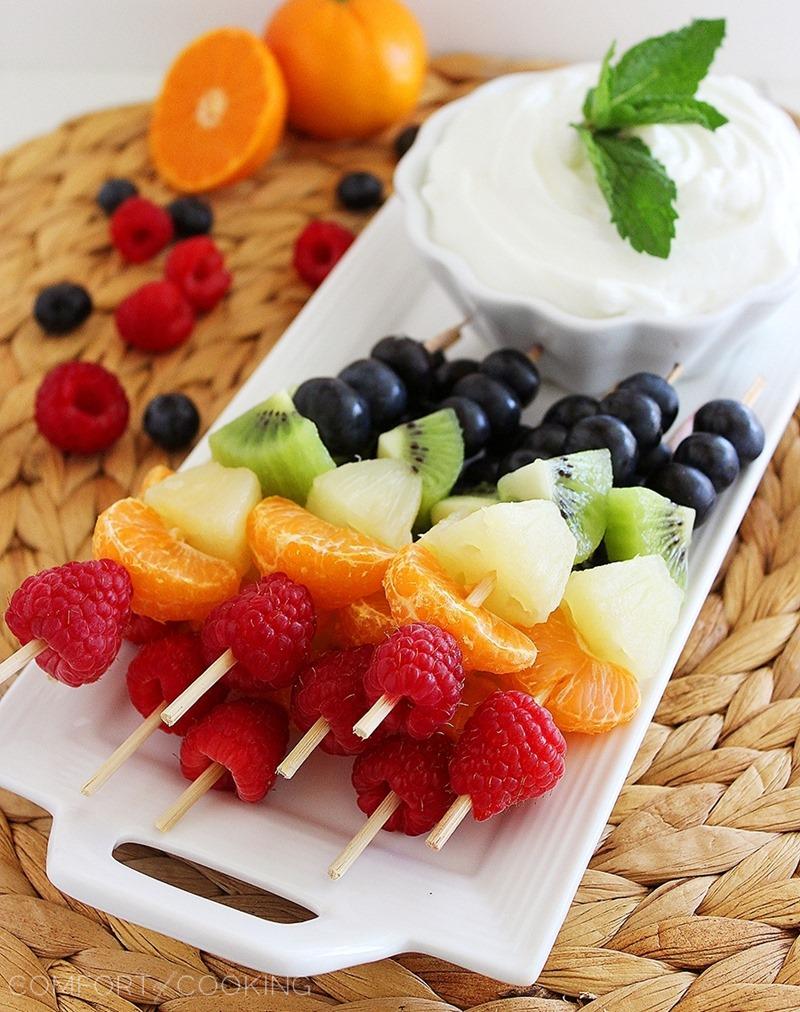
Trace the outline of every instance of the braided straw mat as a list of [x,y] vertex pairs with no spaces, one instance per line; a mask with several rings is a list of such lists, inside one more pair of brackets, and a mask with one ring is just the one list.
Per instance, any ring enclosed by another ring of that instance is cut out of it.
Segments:
[[[577,1008],[623,1012],[771,1012],[800,1009],[800,738],[800,439],[795,418],[781,443],[670,683],[544,971],[534,987],[517,990],[426,956],[409,955],[311,979],[271,979],[86,907],[56,891],[45,873],[48,814],[22,799],[0,791],[0,1011],[5,1012],[272,1012],[310,1012],[336,1006],[349,1012],[444,1012],[456,1008],[496,1012],[565,1012]],[[146,148],[146,105],[86,115],[0,159],[0,597],[3,601],[29,572],[87,554],[96,512],[135,488],[146,469],[165,459],[140,432],[141,408],[156,392],[182,388],[196,400],[207,425],[309,297],[290,266],[293,239],[311,216],[328,214],[357,229],[363,221],[333,209],[336,180],[344,169],[371,169],[389,182],[394,162],[389,135],[360,146],[333,146],[294,138],[258,177],[214,196],[215,238],[225,249],[236,283],[231,297],[198,325],[188,345],[162,358],[126,352],[115,334],[111,311],[127,293],[160,273],[161,262],[125,267],[109,249],[106,222],[92,198],[109,175],[134,176],[147,196],[163,201],[170,195],[153,175]],[[37,435],[31,418],[34,392],[46,368],[77,355],[102,362],[120,375],[134,406],[131,429],[103,458],[64,459]],[[143,872],[271,920],[295,920],[303,916],[286,903],[218,873],[130,845],[117,856]],[[31,317],[32,298],[40,286],[66,278],[86,283],[99,310],[72,336],[45,339]],[[423,97],[423,113],[511,67],[506,63],[459,54],[435,61]],[[3,655],[14,646],[6,631]]]

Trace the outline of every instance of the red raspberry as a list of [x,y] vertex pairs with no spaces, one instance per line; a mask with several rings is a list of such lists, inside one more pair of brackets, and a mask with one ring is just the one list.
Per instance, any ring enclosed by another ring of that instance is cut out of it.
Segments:
[[215,608],[204,622],[201,635],[206,662],[210,664],[230,647],[238,663],[225,675],[229,686],[251,694],[285,687],[292,682],[300,666],[308,660],[316,628],[315,611],[307,588],[290,580],[284,573],[275,573],[265,577]]
[[[189,632],[177,631],[163,636],[159,639],[144,645],[129,665],[126,676],[127,689],[132,703],[143,717],[147,717],[164,702],[172,702],[201,674],[206,667],[199,637]],[[161,724],[162,731],[184,736],[191,726],[225,698],[226,689],[219,683],[205,693],[191,709],[172,727]]]
[[166,278],[180,288],[187,300],[197,312],[207,312],[214,308],[230,288],[232,277],[225,267],[223,255],[213,241],[207,236],[201,235],[177,243],[168,255],[165,268]]
[[321,743],[322,750],[335,755],[354,755],[364,750],[369,742],[353,734],[352,727],[369,707],[363,688],[363,679],[373,653],[373,647],[364,646],[354,649],[328,652],[313,661],[302,670],[292,689],[291,716],[299,730],[305,734],[319,717],[324,717],[331,726],[331,730]]
[[295,243],[293,261],[295,268],[300,276],[306,283],[315,288],[322,283],[355,239],[355,234],[337,223],[315,220],[310,223],[302,230]]
[[241,801],[254,803],[263,799],[275,782],[277,767],[285,753],[289,736],[288,720],[285,710],[270,701],[240,699],[219,704],[190,728],[183,740],[180,752],[181,771],[188,780],[195,780],[214,762],[218,762],[229,770],[215,785],[216,789],[235,790]]
[[367,815],[371,815],[392,789],[404,802],[392,815],[383,828],[387,830],[414,836],[429,832],[445,813],[455,799],[449,783],[449,766],[452,755],[452,744],[444,735],[436,734],[422,742],[396,735],[376,744],[355,760],[352,773],[352,781],[358,796],[357,801],[359,808]]
[[150,643],[166,635],[172,630],[179,628],[179,624],[161,622],[132,612],[124,633],[123,638],[129,642],[139,645]]
[[55,367],[46,374],[37,391],[35,403],[35,418],[38,429],[49,442],[63,451],[85,454],[90,454],[104,450],[113,444],[125,430],[129,416],[129,402],[124,390],[115,376],[100,365],[84,362],[67,362]]
[[41,572],[27,578],[13,595],[5,614],[8,627],[23,645],[34,639],[44,640],[48,646],[37,658],[37,664],[55,679],[74,688],[97,681],[110,666],[120,649],[123,631],[129,618],[132,593],[131,581],[125,569],[111,560],[102,559],[97,561],[73,562]]
[[553,789],[564,773],[566,743],[550,714],[526,693],[514,690],[495,692],[484,701],[469,719],[457,744],[450,769],[451,784],[457,795],[470,795],[474,819],[483,821],[520,802],[538,797]]
[[141,263],[150,259],[162,250],[173,239],[174,229],[171,217],[165,210],[147,199],[137,196],[133,196],[124,201],[114,212],[110,220],[110,235],[113,243],[125,260],[134,263]]
[[383,695],[401,697],[401,701],[387,718],[388,726],[392,731],[402,731],[417,739],[427,738],[453,717],[464,688],[464,674],[460,647],[452,635],[436,626],[425,623],[414,623],[400,628],[375,649],[372,662],[364,677],[364,687],[370,705]]
[[194,325],[194,315],[191,307],[178,287],[169,281],[153,281],[142,286],[121,302],[115,313],[115,322],[120,336],[126,343],[143,351],[156,352],[168,351],[184,342],[189,336]]

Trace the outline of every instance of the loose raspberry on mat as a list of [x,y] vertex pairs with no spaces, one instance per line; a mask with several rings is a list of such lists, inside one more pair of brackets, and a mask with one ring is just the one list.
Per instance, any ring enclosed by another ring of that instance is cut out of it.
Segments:
[[452,718],[463,692],[465,675],[463,670],[461,649],[452,635],[436,626],[425,623],[415,623],[400,628],[375,649],[372,661],[364,679],[364,686],[368,701],[372,704],[384,695],[400,698],[400,702],[386,719],[387,727],[393,731],[402,731],[417,739],[427,738]]
[[158,621],[148,617],[131,612],[131,614],[123,635],[124,639],[137,645],[147,644],[159,639],[172,631],[176,631],[180,626],[176,623],[167,623]]
[[383,828],[387,830],[414,836],[426,833],[440,820],[455,799],[449,783],[449,766],[452,755],[452,744],[442,735],[436,734],[424,741],[417,741],[401,736],[393,736],[370,746],[369,750],[357,757],[353,767],[352,782],[357,794],[358,807],[367,815],[371,815],[390,791],[394,791],[404,802],[392,815]]
[[324,717],[332,727],[321,743],[322,749],[330,754],[354,755],[364,750],[368,742],[356,736],[352,730],[354,724],[369,707],[363,687],[364,675],[371,661],[373,650],[370,646],[325,653],[302,669],[292,689],[291,716],[298,729],[305,734],[319,717]]
[[129,345],[148,352],[166,352],[186,341],[194,325],[194,316],[192,308],[179,288],[170,281],[153,281],[142,286],[121,302],[116,311],[115,320],[120,337]]
[[49,442],[63,451],[87,455],[107,449],[121,436],[127,426],[129,415],[129,402],[124,390],[116,377],[100,365],[86,362],[67,362],[55,367],[46,374],[38,389],[35,401],[35,418],[38,429]]
[[130,579],[124,568],[113,561],[102,559],[88,562],[73,562],[41,572],[27,578],[13,595],[5,614],[8,627],[23,645],[34,639],[43,640],[48,646],[37,658],[37,664],[55,679],[75,688],[93,682],[102,676],[116,657],[121,645],[123,632],[129,619],[132,588]]
[[300,276],[306,283],[315,288],[321,284],[355,239],[355,235],[347,229],[337,223],[316,220],[309,223],[298,236],[295,244],[293,260],[295,268]]
[[289,736],[288,719],[285,710],[270,701],[240,699],[220,704],[193,725],[184,737],[180,752],[181,771],[188,780],[196,780],[213,761],[219,763],[229,771],[215,784],[215,789],[234,790],[242,801],[253,803],[262,800],[274,784],[276,777],[275,771],[285,753]]
[[112,214],[110,222],[111,241],[126,261],[134,263],[141,263],[150,259],[162,250],[173,239],[174,231],[172,219],[167,211],[145,198],[138,196],[132,196],[122,202]]
[[[172,703],[206,668],[199,636],[187,631],[174,631],[144,645],[128,667],[126,681],[129,696],[133,705],[143,717],[147,717],[164,702]],[[218,683],[205,693],[185,715],[171,727],[161,723],[161,730],[181,736],[185,735],[191,726],[225,698],[226,688]]]
[[229,686],[248,693],[268,691],[286,686],[293,681],[300,667],[309,659],[316,628],[314,605],[306,588],[290,579],[283,573],[274,573],[248,586],[234,597],[217,606],[205,620],[202,630],[202,641],[206,662],[210,664],[229,648],[238,662],[225,676]]
[[457,795],[470,795],[474,819],[483,821],[523,801],[535,798],[552,790],[564,774],[566,743],[548,711],[523,691],[496,691],[484,701],[466,723],[463,733],[456,746],[450,768],[451,786]]
[[182,291],[188,301],[197,312],[207,312],[214,308],[230,288],[232,280],[231,274],[226,270],[223,255],[211,238],[201,235],[177,243],[168,255],[165,268],[165,277]]

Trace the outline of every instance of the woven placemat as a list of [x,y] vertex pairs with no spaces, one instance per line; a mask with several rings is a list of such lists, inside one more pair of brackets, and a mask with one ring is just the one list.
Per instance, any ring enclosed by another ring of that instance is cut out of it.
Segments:
[[[779,447],[658,710],[544,972],[533,988],[515,989],[418,954],[295,982],[265,977],[88,908],[56,891],[45,875],[48,814],[19,798],[0,791],[0,1008],[5,1012],[254,1012],[322,1010],[333,1005],[355,1012],[445,1012],[453,1007],[491,1012],[566,1012],[579,1007],[610,1012],[774,1012],[800,1009],[800,878],[800,697],[800,441],[795,418]],[[86,555],[96,512],[133,489],[149,466],[167,459],[139,433],[141,408],[155,392],[181,388],[196,400],[207,425],[281,333],[309,295],[290,267],[293,238],[310,217],[325,214],[358,229],[364,221],[334,209],[333,190],[343,169],[369,169],[390,182],[394,161],[389,135],[367,144],[336,146],[292,138],[259,177],[214,196],[215,238],[225,249],[236,283],[227,302],[199,323],[187,346],[158,359],[122,350],[110,315],[123,296],[161,272],[161,260],[139,267],[124,266],[108,246],[107,223],[92,199],[105,177],[132,176],[155,201],[171,196],[152,174],[146,147],[147,105],[85,116],[0,158],[0,601],[31,571]],[[119,374],[134,407],[131,431],[103,458],[65,460],[37,435],[31,419],[34,392],[44,370],[75,355],[102,362]],[[296,919],[288,904],[217,873],[136,846],[118,855],[143,872],[273,920]],[[40,286],[67,278],[87,284],[98,309],[77,334],[45,339],[31,317],[32,298]],[[421,115],[516,64],[457,54],[436,60],[426,86]],[[298,376],[314,370],[298,363]]]

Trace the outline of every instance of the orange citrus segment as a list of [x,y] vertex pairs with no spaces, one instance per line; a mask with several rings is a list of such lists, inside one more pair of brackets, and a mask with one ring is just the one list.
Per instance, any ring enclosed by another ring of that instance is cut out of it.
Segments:
[[151,153],[159,174],[174,188],[187,192],[207,190],[247,177],[265,161],[280,142],[286,116],[287,96],[282,73],[273,56],[260,38],[242,28],[221,28],[202,35],[180,53],[168,72],[155,105],[150,128]]
[[458,641],[462,650],[465,668],[503,674],[531,667],[536,657],[536,648],[530,637],[482,607],[475,607],[467,603],[468,592],[450,578],[428,550],[418,543],[402,548],[389,565],[384,582],[384,591],[397,624],[420,621],[430,622],[450,632]]
[[498,690],[506,690],[518,688],[513,682],[514,676],[505,675],[501,676],[474,671],[467,674],[464,690],[461,699],[451,722],[441,729],[452,739],[457,740],[460,736],[467,721],[472,715],[480,704],[494,692]]
[[139,490],[139,496],[142,497],[149,489],[174,474],[173,470],[165,465],[161,464],[157,464],[150,468],[143,476]]
[[101,514],[96,523],[93,540],[93,553],[96,558],[109,558],[121,564],[128,572],[133,585],[132,609],[137,613],[161,621],[202,620],[214,606],[235,594],[239,585],[239,576],[231,563],[202,553],[177,538],[166,526],[156,511],[137,499],[127,498],[116,502]]
[[354,602],[337,613],[337,624],[336,639],[341,646],[350,648],[365,645],[376,645],[380,643],[397,628],[387,601],[383,591],[366,598]]
[[252,511],[248,520],[248,541],[257,567],[262,574],[280,571],[307,587],[317,607],[326,611],[342,608],[354,601],[378,593],[393,552],[373,539],[352,530],[338,527],[320,519],[290,500],[274,496],[262,500]]

